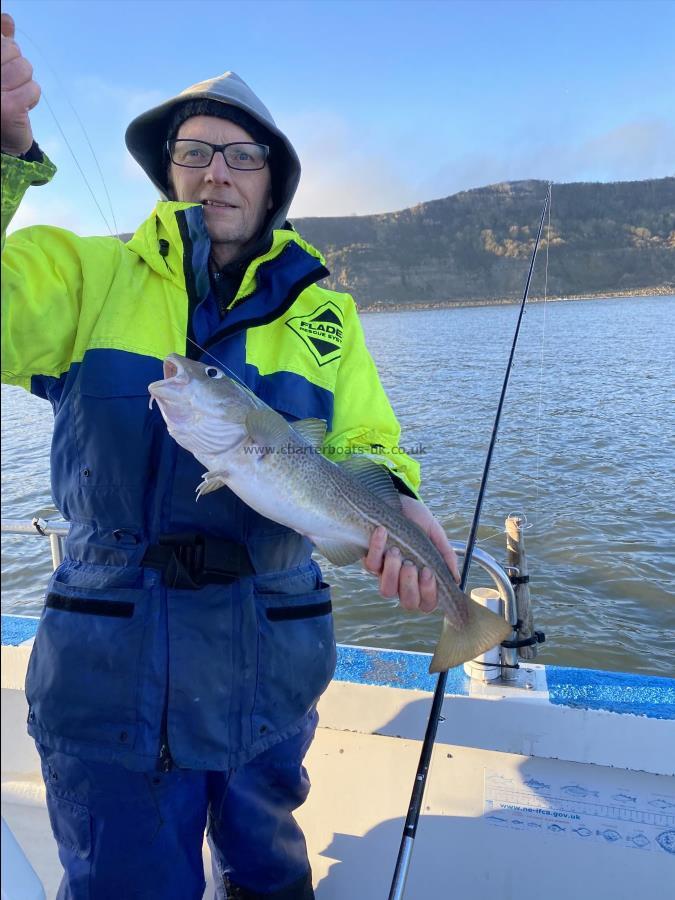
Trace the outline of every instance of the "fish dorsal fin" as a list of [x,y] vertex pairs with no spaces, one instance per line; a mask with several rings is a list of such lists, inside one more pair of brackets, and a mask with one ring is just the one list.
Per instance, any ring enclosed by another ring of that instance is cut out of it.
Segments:
[[325,421],[317,418],[306,418],[292,423],[292,428],[305,440],[314,447],[314,449],[319,450],[324,442],[327,426]]
[[365,486],[387,503],[398,510],[402,507],[399,493],[395,486],[388,469],[383,465],[375,462],[367,456],[353,455],[338,463],[341,468],[356,478]]
[[267,406],[263,408],[250,410],[246,416],[245,424],[249,435],[256,443],[265,447],[274,447],[288,443],[290,427],[282,415]]
[[322,538],[317,541],[314,541],[317,551],[333,564],[339,567],[347,565],[357,561],[366,555],[368,547],[365,548],[331,539]]

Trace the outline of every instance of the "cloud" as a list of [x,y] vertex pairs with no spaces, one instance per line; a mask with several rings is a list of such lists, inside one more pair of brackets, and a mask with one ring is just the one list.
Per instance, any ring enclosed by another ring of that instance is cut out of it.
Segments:
[[[382,148],[382,139],[338,116],[322,113],[294,117],[283,125],[292,134],[303,166],[303,175],[292,209],[293,217],[360,215],[398,210],[419,202],[441,198],[460,191],[508,180],[549,179],[555,182],[639,180],[674,174],[675,127],[663,119],[633,121],[578,140],[566,139],[519,145],[501,144],[497,150],[487,149],[482,153],[466,153],[445,159],[435,170],[420,178],[418,168],[409,173],[399,158],[390,158]],[[415,158],[415,137],[406,137],[411,158]],[[419,148],[419,158],[425,158],[425,148]]]
[[109,82],[97,76],[88,76],[78,80],[77,85],[81,103],[87,108],[94,105],[98,107],[104,106],[111,107],[115,110],[127,121],[168,99],[165,93],[156,89],[150,89],[142,90],[115,82]]
[[101,233],[101,224],[96,225],[73,206],[64,201],[61,196],[45,199],[44,191],[39,203],[30,200],[24,199],[14,216],[8,228],[8,233],[27,227],[35,225],[49,225],[64,228],[79,234],[86,234]]
[[487,151],[481,154],[462,155],[445,163],[418,184],[418,193],[425,199],[440,198],[456,192],[503,181],[535,178],[552,180],[556,182],[638,180],[663,177],[675,172],[675,128],[667,121],[660,119],[626,122],[609,130],[575,141],[544,141],[526,148],[501,145],[498,153]]
[[417,200],[410,180],[398,170],[398,164],[388,158],[367,128],[352,126],[344,119],[324,113],[316,115],[297,116],[284,126],[293,137],[303,170],[299,189],[293,204],[292,213],[293,217],[318,216],[336,216],[385,212],[412,204]]
[[584,142],[579,149],[579,165],[585,162],[599,170],[609,171],[613,180],[624,180],[660,177],[675,172],[675,126],[666,120],[657,119],[644,121],[627,123]]

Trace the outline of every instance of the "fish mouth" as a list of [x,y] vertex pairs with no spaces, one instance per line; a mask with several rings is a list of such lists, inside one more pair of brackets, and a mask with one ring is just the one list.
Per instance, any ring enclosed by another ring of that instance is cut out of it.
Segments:
[[168,356],[163,362],[163,371],[164,379],[167,380],[175,378],[184,372],[183,366],[177,361]]
[[157,400],[161,407],[161,403],[168,404],[172,399],[176,399],[180,392],[190,381],[189,375],[182,363],[175,355],[171,354],[163,360],[163,378],[153,382],[147,386],[151,396],[150,407],[152,408],[153,400]]

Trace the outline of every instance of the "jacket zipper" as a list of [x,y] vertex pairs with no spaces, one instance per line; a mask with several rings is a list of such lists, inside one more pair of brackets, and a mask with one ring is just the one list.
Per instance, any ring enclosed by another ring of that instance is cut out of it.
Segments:
[[162,742],[157,766],[158,770],[165,773],[171,771],[174,765],[173,761],[167,741],[167,737],[165,733],[162,736]]
[[162,716],[160,743],[160,747],[157,765],[157,770],[163,772],[169,772],[174,766],[174,762],[171,753],[168,741],[168,688],[167,695]]

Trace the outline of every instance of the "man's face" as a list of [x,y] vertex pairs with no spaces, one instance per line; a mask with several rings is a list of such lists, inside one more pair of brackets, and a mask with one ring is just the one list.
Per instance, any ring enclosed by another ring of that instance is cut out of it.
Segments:
[[[206,226],[213,245],[213,254],[217,264],[223,265],[236,259],[243,254],[248,244],[258,235],[267,213],[272,207],[271,178],[268,164],[262,169],[250,171],[228,168],[222,153],[216,152],[208,168],[191,168],[170,164],[170,173],[176,201],[202,202]],[[249,133],[235,123],[214,116],[195,116],[185,121],[179,128],[177,139],[195,139],[218,144],[253,140]]]

